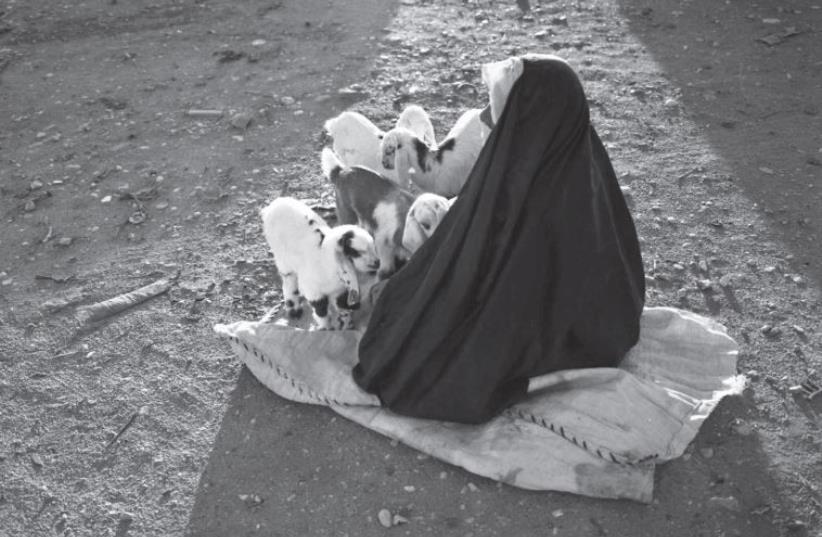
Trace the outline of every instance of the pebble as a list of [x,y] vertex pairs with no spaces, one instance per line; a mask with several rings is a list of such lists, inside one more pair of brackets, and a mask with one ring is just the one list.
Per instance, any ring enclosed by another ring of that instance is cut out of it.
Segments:
[[752,380],[757,380],[760,378],[760,374],[758,370],[752,369],[745,373],[747,377]]
[[700,450],[700,454],[701,454],[703,458],[708,459],[712,458],[714,454],[714,452],[713,448],[707,447],[705,448],[701,448]]
[[155,208],[159,210],[162,210],[167,208],[169,204],[165,201],[160,201],[154,205]]
[[804,329],[801,326],[797,325],[793,324],[795,325],[792,325],[793,330],[798,334],[803,336],[807,334],[806,333]]
[[240,112],[231,116],[230,122],[231,126],[237,129],[242,130],[246,130],[249,126],[253,118],[252,114],[248,112]]
[[391,528],[393,521],[391,512],[387,509],[381,509],[378,513],[377,517],[381,525],[386,528]]
[[697,285],[700,290],[704,291],[708,291],[713,289],[713,284],[712,280],[708,279],[701,279],[697,280]]
[[101,203],[108,203],[112,201],[112,197],[111,195],[107,195],[101,199]]
[[715,496],[708,499],[708,505],[711,507],[719,507],[727,510],[736,512],[740,510],[740,506],[739,502],[735,497],[731,496],[725,497]]
[[672,265],[673,269],[677,271],[677,272],[681,272],[685,270],[685,268],[682,264],[678,263],[676,263]]
[[793,520],[787,523],[787,527],[790,531],[794,532],[798,532],[805,529],[807,525],[803,521],[799,520]]
[[732,286],[734,278],[732,274],[726,274],[719,278],[719,285],[724,288],[729,288]]
[[36,205],[34,201],[32,200],[28,200],[24,205],[24,210],[27,212],[31,212],[35,210],[36,209]]
[[769,324],[765,324],[760,328],[760,332],[767,337],[777,337],[781,334],[781,330],[777,327],[775,327]]
[[296,99],[292,97],[288,96],[284,96],[280,98],[280,102],[282,105],[289,106],[293,105],[296,103]]
[[44,185],[41,181],[37,180],[35,180],[30,183],[30,190],[36,190],[42,188]]
[[395,514],[392,519],[393,525],[408,524],[409,520],[401,515],[397,514]]
[[738,434],[742,436],[750,436],[754,432],[753,427],[749,424],[745,422],[740,420],[736,420],[732,427],[733,431]]
[[56,243],[59,247],[60,246],[66,247],[71,245],[73,241],[73,237],[62,237],[58,239],[57,239]]

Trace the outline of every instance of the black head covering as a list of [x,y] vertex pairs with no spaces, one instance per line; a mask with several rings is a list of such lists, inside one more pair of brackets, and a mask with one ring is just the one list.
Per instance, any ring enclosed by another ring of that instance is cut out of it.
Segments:
[[529,378],[561,369],[614,366],[637,341],[645,291],[643,268],[636,232],[606,151],[589,122],[589,109],[579,78],[565,62],[556,58],[526,59],[521,77],[514,83],[499,121],[491,133],[459,197],[433,235],[387,283],[379,297],[359,347],[359,362],[352,374],[364,390],[376,394],[387,408],[404,415],[469,423],[482,422],[525,395]]

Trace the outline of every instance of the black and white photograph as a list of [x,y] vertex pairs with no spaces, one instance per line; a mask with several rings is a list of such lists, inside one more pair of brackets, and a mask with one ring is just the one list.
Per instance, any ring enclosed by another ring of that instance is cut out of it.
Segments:
[[808,0],[0,0],[0,537],[822,537],[822,1]]

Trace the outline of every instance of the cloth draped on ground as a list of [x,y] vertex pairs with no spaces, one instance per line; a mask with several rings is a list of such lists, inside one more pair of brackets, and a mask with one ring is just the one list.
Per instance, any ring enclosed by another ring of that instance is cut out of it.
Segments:
[[354,379],[363,389],[378,396],[384,406],[404,415],[468,423],[482,423],[525,396],[529,378],[554,371],[616,365],[637,340],[644,299],[644,273],[635,228],[608,156],[590,122],[588,104],[579,79],[569,65],[557,57],[526,58],[522,59],[522,72],[510,90],[506,104],[458,198],[436,230],[403,268],[389,279],[376,305],[361,343]]
[[354,381],[350,371],[357,362],[357,348],[361,335],[358,331],[311,331],[287,325],[286,321],[270,322],[244,321],[214,326],[216,334],[226,339],[238,357],[264,386],[288,400],[327,406],[344,417],[441,460],[463,468],[475,474],[525,489],[565,491],[600,498],[619,498],[648,502],[652,501],[654,465],[680,456],[721,398],[742,391],[744,378],[736,374],[737,345],[721,325],[695,314],[671,308],[646,308],[641,316],[640,339],[616,368],[591,368],[560,371],[530,379],[527,396],[487,422],[473,425],[401,416],[383,407],[377,397],[362,390]]

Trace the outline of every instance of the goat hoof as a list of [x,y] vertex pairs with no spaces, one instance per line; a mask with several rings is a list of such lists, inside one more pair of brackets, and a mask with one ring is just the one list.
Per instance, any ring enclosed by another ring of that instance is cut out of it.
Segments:
[[301,318],[303,313],[303,309],[301,308],[294,308],[296,309],[292,309],[288,310],[288,316],[293,319],[297,319]]

